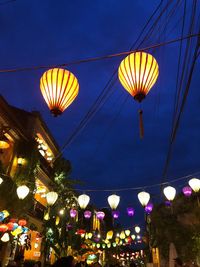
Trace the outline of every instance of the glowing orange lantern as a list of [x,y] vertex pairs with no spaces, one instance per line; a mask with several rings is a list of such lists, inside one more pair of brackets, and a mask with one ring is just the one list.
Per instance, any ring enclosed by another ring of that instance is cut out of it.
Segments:
[[[155,83],[158,77],[159,73],[159,69],[158,64],[155,58],[151,55],[147,53],[143,52],[135,52],[128,55],[120,64],[118,71],[118,76],[121,83],[124,88],[133,96],[136,101],[140,102],[144,99],[151,89]],[[139,111],[140,117],[140,131],[142,137],[143,135],[142,112],[141,110]]]
[[9,231],[13,230],[14,226],[14,223],[12,222],[8,222],[7,225]]
[[52,114],[55,116],[61,115],[64,110],[72,103],[78,94],[79,90],[79,84],[77,79],[72,73],[67,70],[59,68],[55,68],[49,70],[44,73],[40,80],[40,88],[43,96]]
[[18,222],[18,225],[23,226],[25,226],[27,223],[28,222],[24,219],[20,219]]
[[0,227],[0,232],[6,232],[8,230],[8,226],[5,224],[1,224]]

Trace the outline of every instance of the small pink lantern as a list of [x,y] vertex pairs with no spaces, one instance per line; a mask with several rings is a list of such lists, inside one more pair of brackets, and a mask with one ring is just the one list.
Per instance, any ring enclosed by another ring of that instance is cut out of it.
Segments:
[[153,203],[148,203],[145,207],[145,211],[148,215],[149,214],[152,212],[153,208]]
[[129,217],[133,217],[135,212],[134,209],[135,208],[129,207],[127,209],[127,213]]
[[77,211],[75,209],[71,209],[70,212],[70,216],[71,218],[75,218],[77,214]]
[[113,212],[112,210],[112,215],[114,219],[118,219],[120,214],[119,211],[114,210]]
[[96,215],[99,220],[103,220],[105,216],[105,213],[102,211],[98,211],[96,214]]
[[84,215],[85,219],[90,219],[92,214],[91,211],[87,210],[84,212]]
[[185,186],[182,190],[183,193],[186,197],[190,197],[192,193],[192,188],[189,186]]

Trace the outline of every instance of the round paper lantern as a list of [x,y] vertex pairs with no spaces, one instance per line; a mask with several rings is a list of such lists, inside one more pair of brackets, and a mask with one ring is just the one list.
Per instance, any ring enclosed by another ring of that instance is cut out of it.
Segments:
[[159,73],[159,69],[158,64],[155,58],[151,55],[147,53],[143,52],[135,52],[130,54],[129,54],[120,64],[118,71],[118,76],[120,81],[122,85],[134,98],[136,100],[140,102],[144,99],[157,80]]
[[105,216],[105,213],[101,211],[98,211],[96,214],[96,215],[99,220],[103,220]]
[[148,203],[145,207],[145,211],[148,215],[149,214],[152,212],[153,208],[153,203]]
[[71,209],[70,212],[70,216],[71,218],[75,218],[77,214],[77,211],[75,209]]
[[134,208],[130,207],[127,208],[127,213],[129,217],[133,217],[135,212]]
[[18,225],[21,226],[25,226],[27,223],[28,222],[24,219],[20,219],[18,222]]
[[126,237],[125,232],[123,230],[120,234],[120,239],[125,239]]
[[8,233],[4,233],[2,237],[1,236],[1,241],[3,242],[7,242],[11,239],[10,238]]
[[163,191],[164,194],[167,199],[167,200],[172,201],[174,200],[176,193],[176,189],[174,187],[168,186],[164,188]]
[[120,196],[116,195],[117,194],[113,194],[108,197],[108,202],[111,208],[111,209],[115,210],[119,204],[120,200]]
[[40,80],[40,86],[41,92],[51,112],[54,116],[57,116],[61,114],[74,100],[78,94],[79,90],[79,86],[77,78],[70,72],[67,70],[59,68],[55,68],[49,70],[44,73]]
[[84,194],[83,194],[79,196],[78,199],[78,203],[81,209],[85,209],[89,203],[90,199],[90,197],[88,195]]
[[29,189],[26,185],[21,185],[23,186],[19,186],[17,189],[17,192],[18,198],[22,200],[28,195],[30,190]]
[[92,214],[91,211],[87,210],[85,212],[84,210],[84,215],[85,219],[90,219]]
[[143,191],[138,194],[138,198],[140,202],[142,205],[143,206],[145,207],[148,203],[150,199],[150,194],[144,191]]
[[200,189],[200,179],[195,178],[191,178],[193,179],[190,179],[188,183],[189,183],[189,185],[192,189],[193,191],[197,193]]
[[12,228],[13,231],[18,228],[18,224],[17,223],[13,223],[13,230]]
[[129,236],[131,232],[128,228],[127,230],[125,230],[126,237],[127,236]]
[[112,213],[112,215],[114,219],[118,219],[120,214],[119,211],[113,210]]
[[136,233],[140,233],[140,229],[141,230],[139,226],[135,226],[135,231]]
[[136,237],[133,233],[131,236],[132,240],[135,240]]
[[46,195],[46,199],[49,206],[53,206],[57,200],[58,198],[58,194],[56,192],[52,191],[50,193],[49,191]]
[[0,232],[6,232],[8,230],[8,226],[5,224],[1,224],[0,227]]
[[186,197],[190,197],[192,193],[192,188],[189,186],[185,186],[182,190],[183,193]]

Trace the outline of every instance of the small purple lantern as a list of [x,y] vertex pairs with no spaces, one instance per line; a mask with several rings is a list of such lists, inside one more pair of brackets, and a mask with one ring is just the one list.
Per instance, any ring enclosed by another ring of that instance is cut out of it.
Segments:
[[71,218],[75,218],[77,214],[77,211],[75,209],[71,209],[70,212],[70,216]]
[[148,203],[145,207],[145,211],[148,215],[149,214],[152,212],[153,208],[153,203]]
[[103,220],[105,216],[105,213],[101,211],[98,211],[96,214],[96,215],[99,220]]
[[183,193],[186,197],[190,197],[192,193],[192,188],[189,186],[185,186],[182,190]]
[[91,211],[87,210],[84,212],[84,215],[85,219],[90,219],[92,214]]
[[113,212],[112,210],[112,215],[114,219],[118,219],[119,217],[119,213],[120,215],[119,211],[114,210]]
[[169,207],[173,206],[172,205],[170,201],[165,201],[165,206]]
[[129,217],[133,217],[135,212],[134,209],[135,208],[129,207],[127,209],[127,213]]

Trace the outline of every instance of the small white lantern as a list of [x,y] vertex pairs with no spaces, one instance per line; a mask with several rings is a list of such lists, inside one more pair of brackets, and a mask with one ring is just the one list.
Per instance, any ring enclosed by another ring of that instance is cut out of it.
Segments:
[[125,230],[126,237],[127,236],[129,236],[131,232],[128,228],[127,230]]
[[0,176],[0,186],[3,182],[3,180]]
[[115,210],[118,206],[120,201],[120,196],[116,195],[117,194],[113,194],[108,197],[108,202],[111,208],[111,209]]
[[7,242],[11,239],[10,238],[8,233],[4,233],[2,237],[1,236],[1,241],[3,242]]
[[173,201],[176,195],[176,189],[174,187],[168,186],[164,188],[163,192],[165,196],[167,199],[167,200],[172,201]]
[[21,185],[23,186],[19,186],[17,189],[17,192],[18,198],[23,200],[29,193],[30,190],[29,189],[26,185]]
[[138,194],[138,198],[140,202],[142,205],[143,206],[145,207],[148,203],[150,199],[150,194],[147,192],[143,191]]
[[46,199],[49,206],[53,206],[57,200],[58,198],[58,194],[56,192],[52,191],[50,193],[49,191],[46,195]]
[[191,178],[193,179],[190,179],[188,183],[189,183],[190,186],[194,192],[198,192],[200,189],[200,179],[195,178]]
[[78,199],[78,203],[81,209],[85,209],[87,206],[90,200],[90,197],[88,195],[84,194],[83,194],[79,196]]
[[135,226],[135,231],[136,233],[140,233],[140,229],[141,230],[139,226]]

